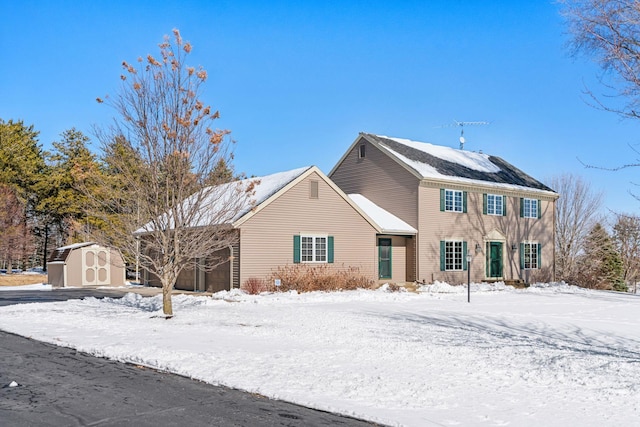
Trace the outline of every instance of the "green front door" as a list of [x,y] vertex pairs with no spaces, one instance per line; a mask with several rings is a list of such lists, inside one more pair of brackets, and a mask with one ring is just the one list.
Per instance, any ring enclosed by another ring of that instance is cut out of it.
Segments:
[[490,278],[499,278],[503,276],[503,242],[487,242],[487,276]]
[[391,238],[378,238],[379,256],[379,279],[391,279],[392,275],[392,253]]

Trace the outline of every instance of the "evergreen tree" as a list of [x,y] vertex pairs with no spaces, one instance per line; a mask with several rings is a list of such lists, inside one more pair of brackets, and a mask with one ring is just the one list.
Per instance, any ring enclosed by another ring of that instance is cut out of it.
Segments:
[[640,217],[632,215],[618,215],[616,223],[613,228],[615,244],[622,258],[625,284],[634,283],[634,292],[635,294],[638,279],[640,278]]
[[53,225],[57,226],[63,241],[78,241],[86,238],[87,232],[87,220],[88,196],[79,189],[86,186],[88,182],[93,181],[100,172],[96,157],[87,147],[90,141],[83,133],[73,128],[63,132],[61,141],[53,143],[54,151],[46,154],[47,158],[47,169],[46,178],[38,185],[40,196],[38,207],[39,211],[49,216]]
[[[5,121],[0,118],[0,183],[8,187],[9,198],[4,200],[13,205],[18,202],[22,209],[12,220],[21,224],[20,229],[21,235],[19,239],[12,237],[12,259],[3,261],[19,260],[23,268],[27,267],[28,260],[35,255],[35,244],[33,229],[36,219],[35,204],[36,206],[35,188],[41,178],[45,166],[43,154],[37,138],[38,132],[34,130],[33,126],[27,126],[21,121]],[[9,240],[3,233],[9,233],[8,229],[1,229],[0,234],[0,239]],[[18,200],[12,200],[13,196]]]
[[584,252],[579,261],[579,281],[578,285],[594,289],[625,291],[627,290],[623,277],[623,265],[621,257],[614,244],[613,240],[599,222],[591,230],[586,238]]

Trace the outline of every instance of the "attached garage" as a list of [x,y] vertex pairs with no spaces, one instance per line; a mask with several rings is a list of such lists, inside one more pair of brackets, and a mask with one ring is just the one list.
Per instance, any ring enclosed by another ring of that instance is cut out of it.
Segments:
[[48,283],[57,287],[107,286],[125,286],[125,264],[119,251],[90,242],[85,242],[66,246],[55,249],[51,254],[47,263]]

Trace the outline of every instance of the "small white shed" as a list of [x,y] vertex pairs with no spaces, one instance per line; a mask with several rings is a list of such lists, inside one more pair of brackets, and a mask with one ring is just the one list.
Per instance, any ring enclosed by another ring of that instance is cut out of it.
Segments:
[[123,259],[119,251],[90,242],[84,242],[57,248],[51,254],[47,263],[48,283],[57,287],[104,286],[124,286],[126,270]]

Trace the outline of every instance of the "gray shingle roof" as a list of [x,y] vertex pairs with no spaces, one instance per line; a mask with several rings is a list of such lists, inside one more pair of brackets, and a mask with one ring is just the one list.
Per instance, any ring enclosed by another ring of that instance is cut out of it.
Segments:
[[[495,156],[487,155],[488,160],[499,169],[497,172],[488,172],[472,169],[462,164],[456,163],[433,155],[426,152],[400,142],[398,140],[372,134],[362,133],[368,139],[386,147],[392,151],[401,155],[410,160],[428,165],[435,169],[440,175],[463,178],[491,183],[514,185],[545,191],[553,191],[552,189],[522,171],[499,157]],[[410,163],[406,165],[414,169]]]

